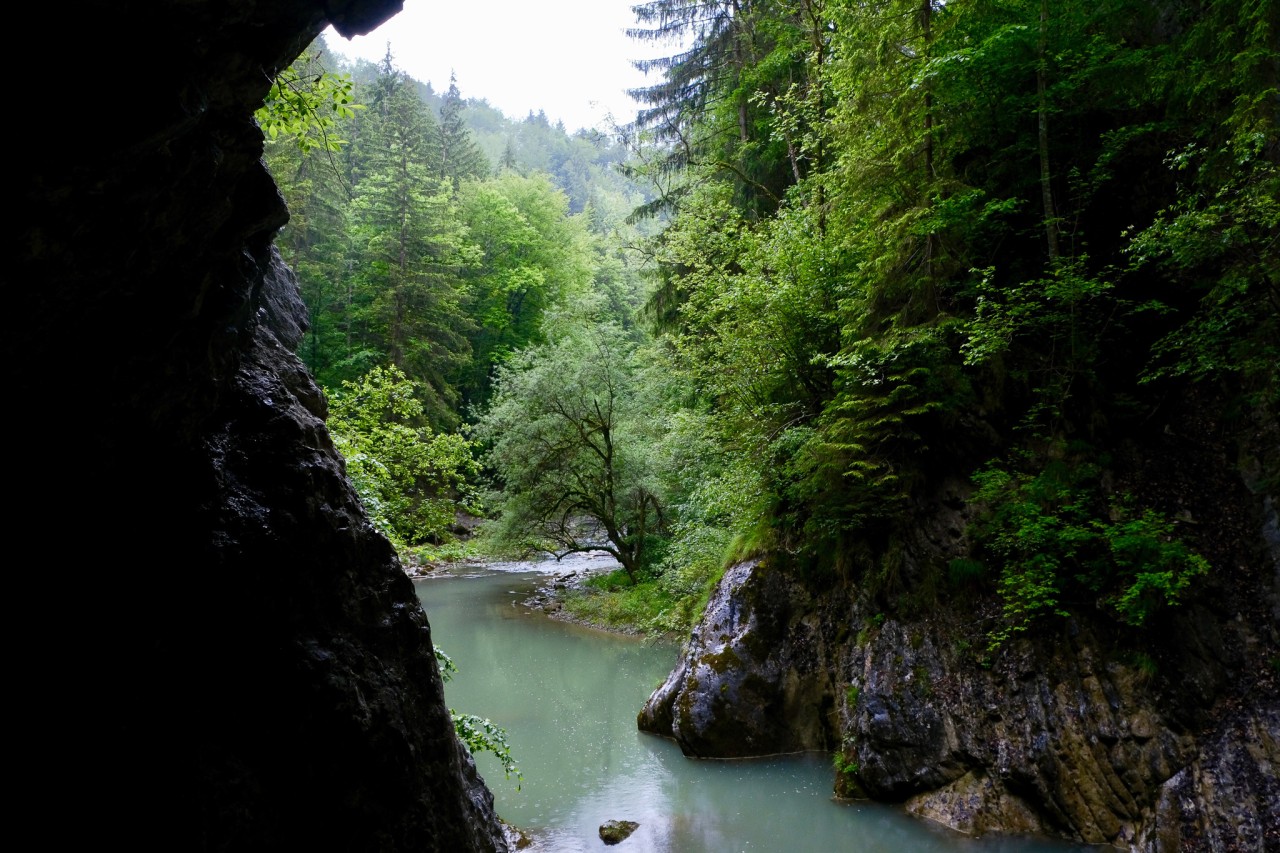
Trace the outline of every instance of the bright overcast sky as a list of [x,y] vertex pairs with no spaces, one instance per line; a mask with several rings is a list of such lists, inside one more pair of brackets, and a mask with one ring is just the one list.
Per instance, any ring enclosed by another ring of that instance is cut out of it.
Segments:
[[624,31],[636,24],[631,8],[641,0],[470,0],[405,0],[403,10],[368,35],[348,41],[329,29],[324,36],[331,51],[376,62],[384,57],[389,43],[395,66],[422,82],[430,82],[439,93],[447,89],[452,71],[463,97],[483,99],[515,121],[543,109],[551,122],[563,121],[567,130],[601,127],[610,113],[620,125],[633,121],[637,107],[624,90],[658,83],[655,77],[646,78],[630,64],[632,60],[662,55],[672,48],[629,40]]

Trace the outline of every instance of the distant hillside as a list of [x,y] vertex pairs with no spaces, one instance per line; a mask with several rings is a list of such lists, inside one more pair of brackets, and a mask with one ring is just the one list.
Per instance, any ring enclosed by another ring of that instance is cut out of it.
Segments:
[[[595,131],[580,130],[570,133],[561,122],[551,123],[543,111],[532,112],[520,120],[508,117],[482,97],[466,97],[465,120],[479,146],[495,169],[504,164],[523,174],[545,172],[570,199],[570,213],[580,213],[590,204],[604,223],[616,222],[651,199],[644,188],[624,176],[618,168],[629,157],[629,150],[615,137]],[[348,73],[358,83],[370,84],[377,74],[378,64],[361,59],[351,61],[341,54],[324,48],[333,70]],[[429,81],[415,81],[422,98],[439,118],[444,95]],[[466,81],[461,79],[457,84],[464,95]]]

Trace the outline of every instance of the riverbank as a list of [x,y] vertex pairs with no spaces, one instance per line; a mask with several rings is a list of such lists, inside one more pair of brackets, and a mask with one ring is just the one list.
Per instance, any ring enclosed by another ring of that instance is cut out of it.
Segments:
[[621,635],[650,638],[663,636],[645,628],[642,624],[632,619],[604,618],[600,614],[608,612],[599,608],[585,608],[577,605],[587,596],[607,596],[620,594],[594,585],[615,571],[606,568],[595,572],[571,571],[551,577],[523,602],[526,607],[541,611],[551,618],[560,621],[576,624]]
[[549,618],[619,635],[655,640],[679,641],[681,631],[661,623],[660,616],[674,602],[652,582],[632,585],[617,562],[605,551],[594,551],[570,555],[558,560],[552,557],[530,560],[476,555],[441,561],[406,564],[404,569],[411,579],[424,579],[462,571],[528,571],[530,567],[543,567],[545,576],[519,604],[525,608],[545,614]]
[[[526,572],[531,566],[546,577],[521,604],[554,619],[616,634],[652,640],[682,641],[696,622],[722,572],[681,572],[678,584],[649,575],[636,583],[605,549],[569,554],[559,558],[545,554],[539,557],[494,553],[495,541],[486,536],[485,519],[459,512],[452,530],[453,539],[444,545],[415,548],[402,555],[404,570],[411,579],[427,578],[471,568]],[[672,591],[678,586],[684,593]]]
[[475,755],[478,771],[493,793],[496,814],[529,838],[528,852],[569,853],[606,849],[598,829],[612,819],[638,823],[635,834],[616,848],[665,853],[695,850],[794,850],[800,853],[846,849],[853,838],[864,853],[906,850],[935,853],[1078,853],[1071,847],[1010,839],[974,840],[914,818],[899,805],[835,800],[830,753],[803,753],[730,761],[690,760],[671,739],[639,733],[635,717],[657,685],[665,681],[678,659],[679,646],[620,636],[618,632],[556,624],[555,614],[532,609],[525,603],[544,587],[561,596],[581,579],[551,562],[493,571],[474,562],[456,567],[452,575],[414,583],[431,621],[433,640],[455,661],[457,673],[445,687],[450,708],[484,717],[504,730],[522,778],[508,778],[492,753]]

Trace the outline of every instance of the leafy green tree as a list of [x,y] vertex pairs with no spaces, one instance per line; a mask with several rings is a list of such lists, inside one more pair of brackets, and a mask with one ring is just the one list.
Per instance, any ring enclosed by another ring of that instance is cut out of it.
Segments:
[[666,528],[665,499],[654,453],[656,421],[645,408],[637,381],[636,346],[617,325],[603,324],[576,330],[555,341],[521,351],[499,369],[493,401],[477,425],[477,436],[487,448],[483,458],[496,474],[503,491],[497,531],[500,541],[546,550],[558,556],[598,549],[613,555],[634,583],[649,566],[656,539]]
[[495,179],[464,184],[459,196],[459,212],[468,229],[469,239],[481,255],[467,277],[469,297],[465,307],[476,323],[469,336],[473,356],[460,382],[464,406],[482,406],[488,397],[493,369],[512,352],[541,339],[542,318],[548,309],[567,300],[581,298],[592,278],[591,241],[582,218],[568,216],[568,199],[542,174],[524,177],[508,171]]
[[345,142],[336,134],[343,121],[353,117],[362,106],[354,101],[353,93],[354,83],[348,75],[329,71],[321,61],[325,51],[324,37],[318,37],[307,50],[276,78],[262,106],[254,114],[269,141],[287,141],[304,155],[318,149],[329,152],[337,151]]
[[372,522],[402,551],[413,545],[441,543],[447,537],[459,511],[475,511],[479,505],[475,486],[479,471],[471,442],[459,434],[433,433],[412,383],[397,366],[376,367],[357,381],[348,381],[332,393],[328,425],[336,446],[345,459],[348,474],[359,493]]

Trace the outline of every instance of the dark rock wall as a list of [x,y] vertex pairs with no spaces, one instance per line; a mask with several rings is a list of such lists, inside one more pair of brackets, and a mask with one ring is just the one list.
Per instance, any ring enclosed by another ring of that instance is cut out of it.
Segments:
[[274,77],[330,22],[347,35],[366,32],[400,9],[399,0],[190,0],[168,3],[95,2],[24,10],[21,38],[31,40],[26,58],[14,61],[15,101],[8,132],[17,239],[3,282],[9,321],[4,344],[10,535],[10,689],[13,733],[22,743],[9,777],[19,791],[15,816],[49,843],[107,839],[141,849],[196,850],[505,851],[490,794],[454,735],[424,613],[390,546],[369,526],[324,427],[324,399],[291,351],[306,323],[296,283],[271,244],[288,213],[261,161],[262,136],[251,117]]
[[1189,393],[1175,417],[1129,453],[1129,465],[1116,470],[1146,497],[1169,495],[1166,507],[1182,517],[1215,570],[1183,607],[1164,610],[1144,632],[1088,617],[1057,621],[989,656],[985,639],[999,605],[983,591],[938,585],[931,594],[918,594],[949,558],[965,553],[968,509],[959,482],[943,483],[919,500],[916,516],[895,538],[903,592],[918,593],[915,606],[896,609],[859,578],[800,568],[773,556],[729,569],[676,667],[639,714],[640,729],[671,737],[692,757],[729,757],[804,749],[837,752],[846,772],[833,772],[836,794],[904,803],[911,812],[967,833],[1038,833],[1138,850],[1280,851],[1280,618],[1280,556],[1275,541],[1275,501],[1261,485],[1277,467],[1276,419],[1264,413],[1226,429],[1212,415],[1223,407]]

